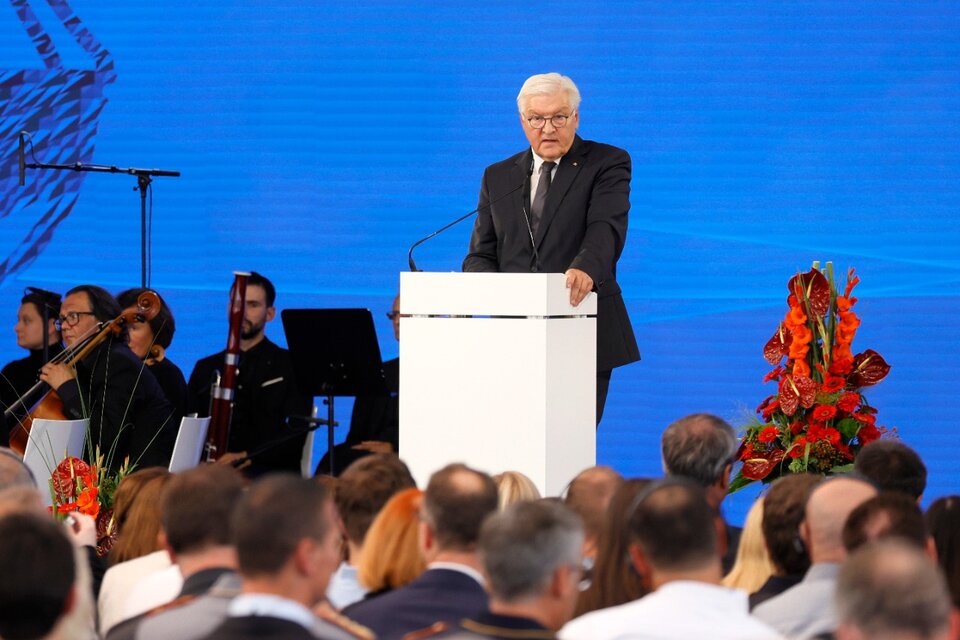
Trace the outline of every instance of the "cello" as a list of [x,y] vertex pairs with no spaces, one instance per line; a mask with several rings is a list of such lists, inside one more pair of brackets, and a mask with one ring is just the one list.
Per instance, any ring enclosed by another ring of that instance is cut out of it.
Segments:
[[[160,308],[159,296],[154,291],[145,291],[137,299],[137,307],[125,310],[118,317],[98,324],[90,335],[85,337],[73,347],[62,352],[49,362],[63,364],[73,367],[91,353],[110,336],[118,336],[127,324],[148,321],[155,317]],[[24,455],[34,419],[66,420],[63,403],[55,389],[50,389],[44,381],[39,381],[5,411],[5,417],[15,412],[17,407],[26,407],[26,401],[46,386],[48,390],[23,418],[19,420],[18,426],[11,431],[9,447],[20,455]]]

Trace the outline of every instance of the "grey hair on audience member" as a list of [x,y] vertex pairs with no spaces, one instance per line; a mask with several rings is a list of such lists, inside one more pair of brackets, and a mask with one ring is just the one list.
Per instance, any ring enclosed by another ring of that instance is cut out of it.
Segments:
[[933,561],[920,550],[898,539],[890,538],[869,543],[851,554],[841,569],[834,598],[840,626],[854,626],[866,637],[874,638],[897,637],[907,632],[913,638],[928,640],[945,637],[950,625],[951,600],[943,575]]
[[31,471],[23,462],[20,456],[7,447],[0,447],[0,489],[4,489],[19,486],[38,487]]
[[562,566],[579,566],[584,535],[582,523],[577,515],[559,502],[546,500],[516,502],[504,510],[489,517],[482,525],[479,542],[479,555],[489,581],[489,588],[494,596],[506,602],[512,602],[542,593],[556,569]]
[[523,84],[517,97],[517,103],[519,111],[523,115],[526,101],[529,97],[543,95],[552,95],[561,91],[567,91],[571,113],[577,111],[581,100],[579,91],[572,79],[555,72],[539,74],[529,77]]
[[688,415],[670,424],[664,432],[661,440],[663,471],[668,475],[684,477],[692,480],[705,487],[711,486],[720,479],[727,465],[732,462],[738,447],[736,432],[727,422],[716,416],[704,413]]

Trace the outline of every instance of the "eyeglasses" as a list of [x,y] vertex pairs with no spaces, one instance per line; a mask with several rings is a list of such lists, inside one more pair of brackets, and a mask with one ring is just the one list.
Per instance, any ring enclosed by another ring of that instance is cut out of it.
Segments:
[[95,312],[88,312],[74,311],[59,316],[55,321],[56,330],[60,330],[64,325],[70,327],[77,325],[80,320],[80,316],[85,315],[95,316]]
[[400,317],[400,312],[398,311],[392,311],[385,313],[386,317],[392,321],[395,320]]
[[542,129],[547,121],[549,120],[553,126],[558,129],[564,127],[570,116],[567,115],[558,114],[548,118],[538,115],[531,116],[526,119],[529,126],[534,129]]

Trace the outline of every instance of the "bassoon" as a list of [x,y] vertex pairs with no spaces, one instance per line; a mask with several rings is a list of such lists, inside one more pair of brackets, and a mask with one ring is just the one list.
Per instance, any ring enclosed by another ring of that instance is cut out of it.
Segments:
[[240,353],[240,345],[245,303],[247,280],[250,274],[243,272],[234,272],[235,279],[231,291],[228,337],[223,369],[219,382],[211,386],[210,422],[206,446],[206,456],[208,461],[215,461],[227,452]]

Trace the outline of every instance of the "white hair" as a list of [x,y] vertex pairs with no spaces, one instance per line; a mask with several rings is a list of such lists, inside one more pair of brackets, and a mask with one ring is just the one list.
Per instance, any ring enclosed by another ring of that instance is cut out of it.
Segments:
[[567,91],[569,104],[572,112],[577,111],[581,99],[579,91],[572,79],[555,72],[550,73],[533,75],[524,82],[517,97],[517,103],[519,111],[523,115],[525,102],[530,96],[545,95],[553,95],[561,91]]

